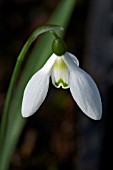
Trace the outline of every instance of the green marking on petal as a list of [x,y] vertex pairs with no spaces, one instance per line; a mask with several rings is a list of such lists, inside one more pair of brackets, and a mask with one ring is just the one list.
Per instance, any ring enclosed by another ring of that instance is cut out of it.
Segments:
[[55,82],[55,83],[56,86],[60,86],[61,83],[63,87],[68,87],[68,84],[66,83],[61,79],[60,78],[58,82]]
[[57,57],[55,62],[52,68],[51,74],[52,80],[53,85],[58,88],[61,86],[64,90],[65,89],[69,88],[69,70],[62,57],[61,55],[61,57]]
[[54,66],[56,69],[67,69],[67,67],[65,63],[62,58],[59,58],[55,61]]

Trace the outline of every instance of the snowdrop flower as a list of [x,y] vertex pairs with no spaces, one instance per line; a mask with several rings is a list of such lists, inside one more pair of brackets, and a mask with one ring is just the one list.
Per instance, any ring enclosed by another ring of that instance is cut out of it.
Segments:
[[75,101],[80,108],[86,115],[95,120],[99,120],[101,118],[102,112],[102,107],[100,95],[97,87],[95,83],[91,77],[83,70],[79,67],[79,62],[77,58],[72,54],[68,52],[66,52],[66,47],[63,41],[59,38],[60,39],[55,39],[53,43],[53,53],[42,68],[32,76],[25,89],[23,97],[22,106],[22,116],[24,117],[28,117],[35,113],[41,105],[45,99],[46,98],[49,86],[50,77],[51,77],[52,83],[56,88],[60,88],[61,86],[64,90],[65,89],[69,88],[72,96]]

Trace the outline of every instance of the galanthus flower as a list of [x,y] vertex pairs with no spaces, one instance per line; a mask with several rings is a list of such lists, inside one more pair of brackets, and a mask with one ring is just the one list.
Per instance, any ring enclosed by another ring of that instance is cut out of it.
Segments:
[[66,51],[66,47],[63,41],[59,38],[58,38],[54,40],[53,45],[53,53],[49,59],[47,61],[43,67],[32,76],[27,85],[24,92],[22,104],[22,116],[24,117],[28,117],[34,114],[39,108],[45,99],[46,98],[49,86],[50,77],[51,77],[52,83],[56,88],[58,88],[62,87],[64,89],[68,89],[69,87],[72,96],[75,101],[80,108],[86,115],[95,120],[99,120],[101,118],[102,112],[102,107],[100,95],[97,87],[93,79],[83,70],[79,67],[79,62],[77,58],[72,54]]

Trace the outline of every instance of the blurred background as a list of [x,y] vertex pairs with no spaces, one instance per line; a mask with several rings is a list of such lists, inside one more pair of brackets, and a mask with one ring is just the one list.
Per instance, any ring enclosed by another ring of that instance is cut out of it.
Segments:
[[[10,170],[68,170],[112,170],[113,168],[112,162],[113,144],[112,134],[113,124],[113,109],[112,105],[113,99],[113,0],[78,0],[76,4],[70,21],[64,38],[69,51],[76,55],[80,62],[80,67],[89,73],[95,81],[100,91],[103,105],[103,114],[102,119],[98,121],[94,121],[86,116],[78,107],[72,98],[69,90],[56,89],[50,82],[49,92],[46,99],[38,111],[32,116],[28,118],[20,137],[18,143],[11,159]],[[36,0],[0,0],[0,77],[0,118],[2,115],[5,99],[11,76],[15,65],[18,54],[31,33],[37,27],[41,25],[45,25],[60,1],[61,0],[42,0],[44,1]]]

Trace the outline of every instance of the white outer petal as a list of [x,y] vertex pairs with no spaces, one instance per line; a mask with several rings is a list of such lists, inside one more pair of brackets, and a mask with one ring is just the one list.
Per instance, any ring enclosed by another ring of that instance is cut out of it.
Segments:
[[48,90],[49,83],[50,71],[55,61],[56,57],[54,54],[48,59],[48,60],[45,65],[44,65],[42,69],[35,73],[29,81],[25,89],[23,97],[22,106],[22,116],[24,117],[28,117],[35,113],[43,102],[47,94]]
[[74,62],[78,65],[76,66],[79,66],[79,61],[76,56],[75,57],[72,53],[68,52],[66,53],[69,54]]
[[57,57],[58,56],[53,53],[50,58],[49,58],[45,64],[42,69],[46,71],[44,72],[50,71],[50,70],[52,67]]
[[101,118],[102,114],[102,105],[100,95],[97,87],[95,83],[91,77],[83,70],[78,67],[73,61],[71,57],[67,54],[64,57],[64,59],[68,66],[70,71],[70,90],[74,99],[77,103],[78,105],[85,114],[91,118],[95,120],[99,120]]

